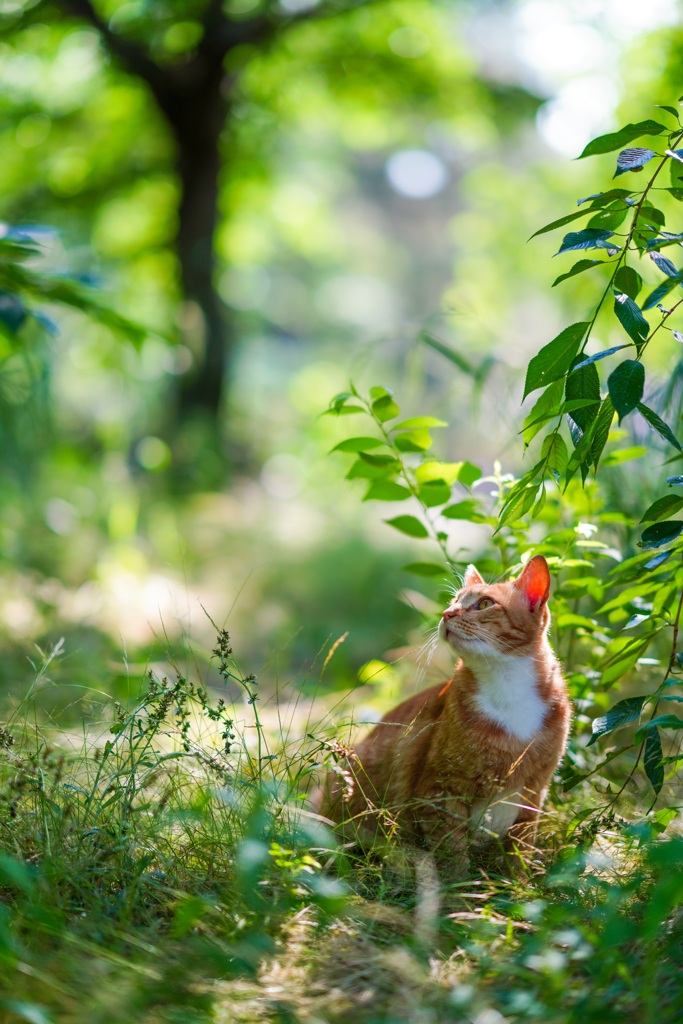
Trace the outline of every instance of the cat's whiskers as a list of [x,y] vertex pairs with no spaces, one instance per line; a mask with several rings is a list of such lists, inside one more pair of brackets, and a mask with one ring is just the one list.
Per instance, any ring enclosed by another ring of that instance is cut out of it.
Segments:
[[479,640],[489,645],[492,650],[492,655],[496,652],[505,655],[514,655],[518,652],[518,648],[514,645],[504,640],[493,630],[483,629],[480,624],[476,625],[470,624],[469,628],[465,625],[461,623],[461,636],[467,640]]
[[514,655],[519,649],[503,640],[497,635],[493,633],[483,633],[476,634],[476,638],[482,640],[487,643],[496,651],[504,655]]
[[428,652],[434,643],[435,639],[438,639],[438,626],[429,629],[424,641],[418,650],[417,655],[418,662],[426,652]]
[[417,675],[417,683],[421,684],[439,643],[439,628],[438,625],[429,630],[427,638],[420,648],[417,655],[418,670]]
[[444,589],[454,597],[457,595],[462,588],[463,584],[463,578],[457,573],[457,578],[455,582],[452,582],[448,580],[444,580]]

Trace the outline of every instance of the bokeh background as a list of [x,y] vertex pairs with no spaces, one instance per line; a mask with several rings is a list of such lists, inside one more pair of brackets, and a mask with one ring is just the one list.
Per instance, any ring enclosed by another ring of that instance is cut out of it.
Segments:
[[[240,663],[268,686],[302,688],[336,638],[348,633],[326,670],[325,687],[348,688],[368,663],[418,651],[442,587],[402,571],[415,548],[383,524],[387,509],[362,502],[362,484],[345,479],[349,458],[327,452],[348,433],[348,421],[322,415],[336,391],[379,384],[392,388],[406,415],[429,412],[450,422],[439,434],[439,456],[514,472],[522,466],[520,385],[528,358],[569,321],[582,319],[594,286],[584,275],[554,290],[551,283],[569,264],[550,260],[556,235],[526,239],[612,175],[612,157],[573,162],[590,137],[657,114],[653,103],[674,104],[682,91],[680,5],[672,0],[468,0],[341,3],[310,0],[92,0],[0,0],[0,219],[39,240],[38,270],[78,279],[116,311],[147,329],[142,341],[71,310],[35,302],[48,321],[16,321],[0,302],[0,683],[6,693],[26,685],[27,667],[64,638],[49,673],[59,686],[114,686],[123,694],[147,669],[174,659],[209,681],[214,623],[229,628]],[[464,560],[473,560],[486,544],[485,528],[458,523],[456,543]],[[661,346],[663,364],[679,356]]]

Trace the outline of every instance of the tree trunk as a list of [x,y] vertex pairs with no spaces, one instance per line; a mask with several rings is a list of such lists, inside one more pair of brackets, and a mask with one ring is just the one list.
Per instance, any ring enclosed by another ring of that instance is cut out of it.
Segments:
[[[116,33],[90,0],[59,0],[58,5],[95,27],[115,60],[129,71],[147,82],[175,139],[178,149],[176,165],[181,185],[177,247],[182,289],[185,298],[196,303],[203,317],[204,346],[194,369],[182,380],[178,409],[181,418],[189,412],[199,410],[215,421],[219,414],[233,340],[228,327],[227,312],[214,285],[215,259],[213,245],[218,216],[220,160],[220,138],[229,113],[229,91],[231,83],[223,68],[224,60],[232,45],[249,38],[251,24],[241,23],[237,32],[224,13],[222,0],[208,0],[204,13],[204,36],[194,55],[184,63],[160,66],[140,44]],[[261,35],[270,30],[270,23],[257,21]]]
[[220,137],[228,115],[228,104],[222,94],[221,85],[208,76],[197,89],[176,93],[164,110],[178,146],[177,168],[181,186],[177,248],[182,289],[185,298],[196,303],[203,320],[203,350],[198,354],[195,367],[182,379],[178,408],[180,419],[191,413],[202,412],[215,421],[218,417],[226,385],[233,340],[228,321],[228,311],[219,296],[214,281],[216,265],[214,239],[218,216],[220,173],[221,169]]

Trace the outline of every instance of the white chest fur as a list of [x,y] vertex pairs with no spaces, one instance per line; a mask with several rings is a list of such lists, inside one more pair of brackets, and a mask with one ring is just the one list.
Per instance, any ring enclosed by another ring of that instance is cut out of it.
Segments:
[[524,743],[530,741],[542,726],[548,707],[539,695],[536,683],[537,673],[534,659],[529,657],[516,657],[503,655],[495,658],[477,658],[473,664],[468,657],[467,662],[474,673],[479,684],[475,700],[480,712]]

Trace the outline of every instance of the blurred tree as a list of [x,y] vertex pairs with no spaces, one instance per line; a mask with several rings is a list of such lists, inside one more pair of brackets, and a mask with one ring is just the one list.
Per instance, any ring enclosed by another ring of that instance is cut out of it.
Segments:
[[[168,9],[138,20],[130,35],[112,29],[105,5],[99,11],[90,0],[54,0],[53,6],[86,21],[96,29],[113,59],[126,71],[145,81],[169,127],[176,146],[175,164],[180,183],[177,242],[182,288],[186,298],[197,303],[204,321],[204,351],[194,373],[185,377],[180,400],[180,416],[197,407],[214,417],[218,416],[233,340],[233,331],[215,286],[215,262],[214,239],[219,213],[220,140],[231,112],[235,77],[225,69],[226,57],[238,47],[247,45],[262,48],[270,45],[286,29],[303,18],[319,17],[343,11],[356,4],[329,2],[292,15],[274,7],[247,19],[229,11],[223,0],[163,4]],[[155,55],[155,41],[161,22],[173,21],[181,53]]]
[[[117,0],[42,0],[24,3],[14,18],[16,31],[47,22],[62,27],[64,13],[95,29],[105,49],[120,70],[145,83],[174,142],[173,167],[179,185],[176,238],[182,294],[201,310],[203,342],[195,353],[195,368],[181,377],[178,413],[182,419],[196,409],[216,420],[229,378],[237,328],[216,287],[216,231],[224,204],[221,198],[222,182],[238,173],[254,140],[244,135],[244,81],[251,79],[251,93],[258,96],[259,86],[253,78],[263,71],[263,58],[273,58],[265,69],[265,92],[271,97],[312,66],[297,66],[290,52],[279,60],[291,30],[302,23],[326,23],[313,44],[306,39],[303,50],[327,84],[339,80],[331,88],[371,107],[378,102],[395,111],[406,104],[408,117],[429,107],[436,116],[455,109],[457,96],[449,88],[453,73],[465,87],[460,96],[466,108],[472,101],[472,69],[445,72],[444,62],[404,60],[419,55],[409,35],[391,52],[385,52],[387,35],[416,17],[418,22],[440,10],[431,0],[414,0],[410,5],[370,0],[253,0],[165,0],[153,3],[121,3]],[[489,108],[486,115],[505,124],[532,113],[536,104],[522,89],[484,83],[474,103]],[[347,21],[359,12],[378,16],[373,24]],[[398,11],[383,22],[379,10]],[[450,55],[452,65],[462,57],[454,51]]]

